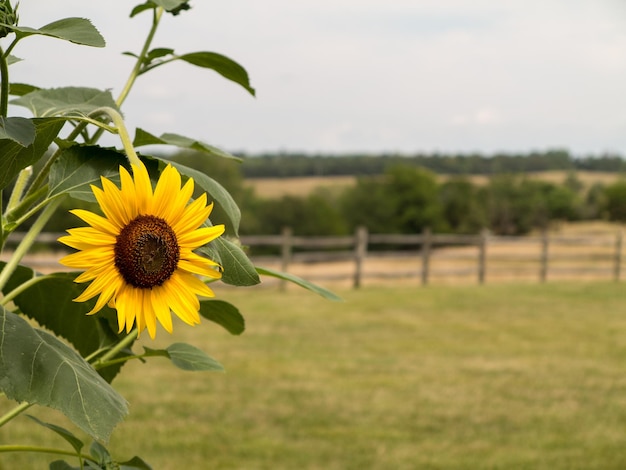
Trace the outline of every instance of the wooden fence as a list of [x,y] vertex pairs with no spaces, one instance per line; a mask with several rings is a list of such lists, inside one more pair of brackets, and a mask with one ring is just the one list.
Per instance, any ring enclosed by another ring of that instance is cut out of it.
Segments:
[[[478,283],[520,280],[543,282],[560,279],[599,279],[620,281],[623,261],[622,233],[575,236],[561,236],[545,232],[536,236],[494,236],[485,231],[477,235],[434,234],[427,230],[419,234],[372,234],[362,227],[351,236],[294,236],[291,229],[287,228],[279,235],[242,236],[241,243],[249,249],[251,257],[256,264],[263,266],[269,265],[314,281],[346,281],[355,288],[361,287],[366,280],[394,280],[416,278],[423,285],[433,282],[458,282],[463,280]],[[58,252],[53,256],[36,254],[24,260],[25,264],[42,271],[58,268]],[[57,250],[64,250],[56,240],[61,234],[42,233],[38,241]],[[19,235],[14,233],[9,240],[8,246],[19,242]],[[263,254],[262,247],[274,247],[274,255]]]
[[[434,234],[429,229],[419,234],[372,234],[362,227],[351,236],[335,237],[310,237],[294,236],[288,227],[279,236],[243,236],[242,243],[250,248],[253,260],[277,263],[285,273],[299,268],[307,279],[328,280],[350,280],[353,288],[360,288],[366,279],[380,279],[418,278],[423,286],[434,280],[448,282],[457,279],[471,279],[480,284],[493,281],[522,279],[543,282],[553,279],[600,279],[620,281],[622,270],[622,231],[617,231],[613,234],[574,236],[560,236],[545,232],[536,236],[494,236],[485,231],[477,235]],[[280,258],[255,257],[255,247],[274,246],[280,249]],[[323,263],[328,269],[322,274],[307,275],[302,266],[309,266]],[[352,264],[351,272],[333,270],[332,265]],[[403,260],[402,267],[395,264]],[[378,266],[386,266],[382,272]]]

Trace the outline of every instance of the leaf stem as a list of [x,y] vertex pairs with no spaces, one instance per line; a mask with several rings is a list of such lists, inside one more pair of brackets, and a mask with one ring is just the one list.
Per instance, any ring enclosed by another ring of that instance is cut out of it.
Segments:
[[47,453],[61,455],[72,456],[76,456],[80,459],[85,459],[95,463],[99,463],[95,459],[87,455],[80,453],[55,448],[41,447],[25,445],[0,445],[0,453],[5,452],[30,452]]
[[1,417],[0,418],[0,427],[1,427],[8,422],[35,404],[23,402]]
[[95,369],[99,369],[105,366],[103,364],[107,363],[110,359],[114,357],[121,351],[128,346],[129,346],[134,342],[138,335],[138,330],[135,328],[125,337],[120,341],[106,353],[100,357],[97,361],[92,364]]
[[17,267],[22,258],[28,251],[45,225],[57,209],[62,199],[60,198],[53,199],[45,208],[31,227],[22,240],[9,260],[0,273],[0,291],[2,290]]
[[10,292],[0,300],[0,306],[6,305],[10,301],[14,298],[33,285],[47,278],[52,277],[52,275],[43,275],[41,276],[36,276],[24,282]]

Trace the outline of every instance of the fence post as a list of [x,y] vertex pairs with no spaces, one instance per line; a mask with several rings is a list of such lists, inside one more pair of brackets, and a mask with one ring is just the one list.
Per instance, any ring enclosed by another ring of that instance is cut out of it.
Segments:
[[[291,227],[283,227],[281,235],[282,235],[281,254],[281,271],[286,273],[290,264],[292,256],[292,236],[293,232]],[[285,290],[287,282],[284,280],[280,280],[280,291]]]
[[362,277],[363,263],[367,254],[368,236],[367,227],[361,226],[357,228],[355,235],[355,269],[353,283],[353,287],[356,289],[360,288]]
[[614,282],[620,282],[621,270],[622,250],[622,246],[623,234],[621,230],[616,233],[614,260]]
[[540,274],[539,272],[540,282],[542,283],[546,282],[548,273],[548,261],[549,257],[548,252],[549,246],[549,242],[548,231],[545,227],[542,232],[541,244],[540,267]]
[[422,233],[423,238],[422,241],[421,253],[422,255],[422,264],[421,281],[422,285],[427,285],[429,277],[430,258],[432,245],[432,233],[430,228],[425,228]]
[[488,233],[489,233],[487,229],[482,229],[480,235],[479,241],[478,266],[478,283],[482,285],[485,281],[486,269],[486,253],[488,238]]

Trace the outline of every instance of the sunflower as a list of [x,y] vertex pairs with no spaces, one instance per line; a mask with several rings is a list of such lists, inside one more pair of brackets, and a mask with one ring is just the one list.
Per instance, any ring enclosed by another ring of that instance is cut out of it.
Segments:
[[70,211],[90,226],[67,230],[69,235],[61,237],[59,241],[80,251],[63,257],[60,262],[66,266],[86,270],[74,280],[79,283],[92,282],[75,301],[82,302],[99,296],[93,308],[88,314],[95,314],[106,305],[116,309],[120,332],[129,332],[135,323],[140,334],[146,327],[152,339],[156,335],[156,319],[167,332],[172,332],[172,312],[185,322],[192,325],[200,323],[198,296],[213,297],[214,293],[196,274],[217,280],[221,277],[220,266],[213,261],[197,255],[192,251],[220,236],[224,231],[224,225],[201,227],[211,212],[213,204],[207,205],[206,193],[189,203],[194,187],[193,179],[189,178],[181,189],[181,174],[170,164],[163,170],[153,192],[146,166],[132,164],[133,178],[124,167],[120,167],[121,188],[102,176],[102,188],[90,186],[105,217],[86,210],[78,209]]

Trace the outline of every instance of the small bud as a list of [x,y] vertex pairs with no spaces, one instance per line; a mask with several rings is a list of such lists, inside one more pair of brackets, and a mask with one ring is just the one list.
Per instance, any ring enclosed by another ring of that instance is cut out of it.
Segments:
[[[0,23],[3,25],[0,25],[0,38],[6,37],[6,36],[13,31],[8,27],[9,26],[16,26],[18,22],[17,8],[18,4],[14,9],[10,4],[10,0],[0,0]],[[7,26],[2,26],[4,25],[9,25]]]

